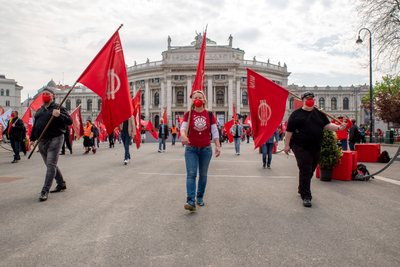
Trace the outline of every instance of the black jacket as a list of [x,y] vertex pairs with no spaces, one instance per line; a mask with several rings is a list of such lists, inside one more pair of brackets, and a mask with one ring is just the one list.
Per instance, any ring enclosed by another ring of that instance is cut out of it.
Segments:
[[[30,136],[31,141],[36,141],[39,137],[48,122],[52,116],[52,111],[60,106],[53,101],[48,107],[43,106],[39,109],[35,115],[34,120],[34,125],[33,125],[31,137]],[[61,135],[65,133],[66,129],[66,125],[72,125],[72,120],[66,109],[63,107],[60,108],[61,113],[59,117],[54,117],[53,121],[52,121],[42,139],[50,139]]]
[[6,128],[6,129],[2,132],[6,134],[7,138],[12,139],[15,141],[20,141],[24,140],[26,131],[23,121],[19,118],[14,118],[12,124],[14,124],[14,125],[11,129],[9,136],[8,133],[8,128],[9,130],[11,119],[9,122]]
[[160,124],[159,127],[159,137],[161,137],[162,129],[163,126],[164,128],[164,133],[165,139],[167,139],[169,134],[169,130],[167,125],[164,124]]

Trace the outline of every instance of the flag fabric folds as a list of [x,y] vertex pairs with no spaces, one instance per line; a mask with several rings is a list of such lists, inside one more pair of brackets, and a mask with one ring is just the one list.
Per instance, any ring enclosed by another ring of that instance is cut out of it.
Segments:
[[300,100],[296,98],[293,98],[293,109],[295,110],[301,108],[303,106],[303,102]]
[[232,134],[230,130],[231,130],[231,129],[234,124],[234,120],[233,119],[229,121],[224,124],[224,129],[227,135],[229,143],[232,143],[234,139]]
[[141,96],[141,90],[138,90],[135,96],[132,101],[133,111],[133,117],[135,122],[136,132],[134,139],[137,149],[140,147],[141,141]]
[[72,121],[72,127],[78,140],[83,136],[84,131],[82,119],[81,114],[81,106],[79,105],[78,107],[73,110],[70,114]]
[[236,105],[234,104],[232,104],[233,114],[233,118],[235,122],[237,120]]
[[282,121],[286,108],[286,103],[289,92],[287,90],[255,72],[247,68],[248,95],[249,97],[249,103],[252,126],[255,148],[257,148],[264,144],[272,135]]
[[205,30],[203,36],[202,44],[201,47],[196,75],[194,82],[192,86],[192,90],[190,96],[194,93],[192,92],[199,90],[204,91],[204,75],[206,47],[206,31],[208,30]]
[[149,120],[146,127],[146,130],[148,130],[154,138],[158,140],[158,134],[156,129],[153,125],[150,120]]
[[108,41],[81,75],[76,82],[83,84],[97,94],[102,100],[102,106],[101,110],[103,122],[109,134],[118,126],[132,115],[132,106],[126,68],[122,46],[119,35],[118,30],[117,30]]
[[168,125],[168,121],[166,109],[165,107],[163,115],[163,120],[165,125]]

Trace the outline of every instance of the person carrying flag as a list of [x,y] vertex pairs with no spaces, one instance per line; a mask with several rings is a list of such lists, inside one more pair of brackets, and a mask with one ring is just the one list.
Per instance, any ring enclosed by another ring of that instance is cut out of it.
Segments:
[[[60,171],[57,165],[59,156],[59,153],[64,140],[64,134],[66,130],[66,125],[72,125],[72,120],[66,109],[54,102],[54,91],[50,88],[46,87],[43,91],[42,98],[44,103],[40,109],[36,113],[31,135],[31,141],[37,141],[51,117],[53,116],[54,118],[47,129],[39,143],[39,151],[47,168],[44,185],[39,198],[40,201],[46,201],[48,198],[48,192],[53,193],[60,192],[66,189],[66,184]],[[50,191],[52,184],[54,178],[57,183],[55,190]]]
[[[207,111],[205,108],[207,101],[203,92],[199,90],[198,91],[194,91],[191,97],[192,101],[192,110],[184,114],[184,119],[181,128],[181,140],[183,145],[186,145],[185,150],[185,159],[187,174],[186,184],[187,194],[187,201],[183,207],[187,210],[192,211],[196,210],[195,198],[197,197],[197,203],[200,207],[204,205],[203,197],[204,197],[207,181],[207,176],[209,164],[212,156],[211,137],[215,144],[215,156],[219,158],[220,152],[220,148],[219,135],[217,127],[217,121],[213,113]],[[196,194],[196,178],[198,172],[199,174],[198,185]]]

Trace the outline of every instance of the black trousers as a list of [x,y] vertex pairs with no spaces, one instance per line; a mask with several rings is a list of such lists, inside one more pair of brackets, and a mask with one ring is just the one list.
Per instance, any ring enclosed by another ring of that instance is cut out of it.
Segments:
[[65,154],[65,147],[66,145],[69,150],[71,154],[72,152],[72,146],[70,141],[70,137],[69,130],[67,130],[67,131],[64,135],[64,141],[61,149],[61,153],[64,154]]
[[316,151],[310,151],[303,148],[299,146],[293,145],[292,149],[295,155],[295,156],[299,170],[299,182],[298,191],[303,199],[312,199],[311,189],[310,186],[312,177],[320,158],[320,150]]

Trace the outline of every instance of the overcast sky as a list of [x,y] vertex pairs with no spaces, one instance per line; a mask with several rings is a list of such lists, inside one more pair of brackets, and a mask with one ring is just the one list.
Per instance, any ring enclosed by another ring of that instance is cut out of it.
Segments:
[[[288,84],[331,86],[369,83],[368,63],[369,59],[367,42],[361,45],[354,44],[361,21],[357,16],[355,1],[341,0],[224,0],[94,0],[90,1],[78,0],[0,0],[0,73],[18,81],[23,86],[22,101],[52,79],[56,82],[72,85],[120,24],[125,24],[120,33],[127,66],[143,63],[148,58],[152,61],[161,60],[161,52],[167,49],[167,36],[171,36],[173,46],[188,45],[194,40],[196,31],[201,32],[208,23],[207,37],[221,45],[228,44],[228,35],[233,34],[233,47],[245,50],[245,59],[251,59],[255,56],[258,61],[287,64],[290,75]],[[380,80],[381,73],[374,72],[374,80]]]

